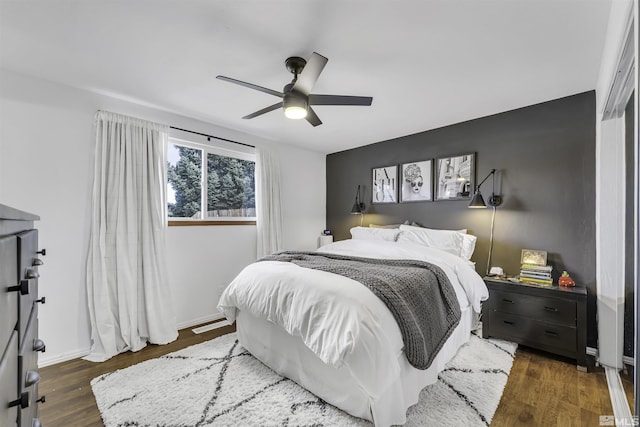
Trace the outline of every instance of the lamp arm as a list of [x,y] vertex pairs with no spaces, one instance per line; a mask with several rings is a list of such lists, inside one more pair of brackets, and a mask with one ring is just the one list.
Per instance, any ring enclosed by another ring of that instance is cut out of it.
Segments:
[[497,169],[491,169],[491,170],[487,176],[476,186],[476,190],[479,190],[480,187],[490,176],[495,174],[496,170]]

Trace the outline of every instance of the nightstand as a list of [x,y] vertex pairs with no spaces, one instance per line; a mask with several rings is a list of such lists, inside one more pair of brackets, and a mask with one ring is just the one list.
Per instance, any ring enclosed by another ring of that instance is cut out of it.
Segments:
[[516,283],[485,277],[484,280],[489,290],[489,299],[483,303],[482,312],[483,338],[493,337],[503,339],[577,360],[578,369],[585,371],[587,366],[586,353],[586,318],[587,290],[584,286],[568,287],[531,285],[523,283]]

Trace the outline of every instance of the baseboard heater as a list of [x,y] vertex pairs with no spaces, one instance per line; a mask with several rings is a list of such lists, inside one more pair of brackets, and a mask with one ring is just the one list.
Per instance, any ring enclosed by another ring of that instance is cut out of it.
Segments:
[[196,334],[200,334],[208,331],[231,325],[231,324],[227,319],[215,322],[207,325],[192,329],[192,332]]

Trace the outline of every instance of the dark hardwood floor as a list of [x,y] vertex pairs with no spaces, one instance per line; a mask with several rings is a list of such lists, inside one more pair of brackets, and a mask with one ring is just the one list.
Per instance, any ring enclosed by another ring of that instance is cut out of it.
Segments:
[[[578,371],[573,363],[552,358],[543,353],[521,347],[517,351],[515,361],[501,400],[491,426],[560,426],[564,427],[577,426],[584,427],[599,426],[599,415],[613,415],[604,372],[583,373]],[[121,354],[103,363],[94,363],[78,359],[47,367],[41,369],[40,395],[46,395],[46,403],[40,406],[40,417],[45,427],[70,427],[103,426],[89,382],[97,376],[181,349],[235,331],[235,326],[228,326],[196,335],[189,329],[181,330],[177,341],[164,346],[150,345],[138,352]],[[633,385],[627,382],[624,387],[632,402]]]
[[91,389],[90,382],[95,377],[182,349],[220,336],[235,331],[235,324],[199,334],[192,333],[192,328],[180,330],[178,339],[166,345],[149,345],[136,353],[130,352],[120,354],[102,363],[89,362],[81,359],[77,359],[46,367],[40,369],[40,375],[42,379],[39,385],[39,395],[46,395],[46,403],[40,405],[40,418],[44,427],[77,427],[104,426]]

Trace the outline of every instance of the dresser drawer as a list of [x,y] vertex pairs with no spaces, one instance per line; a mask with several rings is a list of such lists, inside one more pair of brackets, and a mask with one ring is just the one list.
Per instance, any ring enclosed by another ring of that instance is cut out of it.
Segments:
[[38,370],[37,362],[38,358],[38,352],[34,346],[37,341],[38,321],[35,311],[35,309],[31,314],[23,341],[19,345],[18,362],[19,360],[19,383],[18,385],[21,391],[28,391],[27,389],[39,381],[39,375],[32,375],[37,374]]
[[9,288],[17,287],[18,279],[18,272],[17,268],[18,264],[17,257],[17,240],[15,236],[8,236],[0,238],[0,259],[2,263],[0,267],[0,357],[5,346],[16,325],[18,317],[18,309],[17,302],[19,291],[9,291]]
[[38,231],[34,229],[17,234],[18,250],[18,276],[22,289],[20,293],[19,314],[19,322],[20,340],[24,335],[29,317],[33,309],[37,310],[37,304],[33,304],[38,297],[38,268],[33,261],[37,259],[37,251]]
[[556,350],[562,350],[557,352],[570,356],[576,353],[577,337],[577,331],[575,327],[551,323],[532,319],[508,313],[500,312],[492,312],[488,326],[490,335],[498,336],[507,340],[511,340],[522,344],[544,349],[549,348]]
[[491,293],[490,297],[492,300],[491,306],[495,310],[501,312],[514,314],[531,318],[538,319],[542,318],[547,322],[555,323],[564,325],[575,326],[577,313],[575,301],[566,300],[541,296],[526,295],[513,292],[504,292],[496,290]]
[[18,378],[17,374],[18,368],[18,333],[14,330],[10,336],[9,336],[6,349],[0,346],[0,426],[15,426],[18,418],[18,406],[16,405],[9,407],[9,403],[18,400],[19,393],[18,390]]
[[37,338],[38,324],[35,307],[29,318],[23,341],[20,345],[18,357],[18,366],[19,378],[18,385],[22,394],[28,395],[28,405],[20,409],[19,414],[19,426],[31,427],[33,419],[37,418],[38,409],[38,405],[37,401],[38,397],[38,385],[40,378],[37,365],[38,353],[34,346]]

